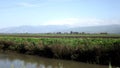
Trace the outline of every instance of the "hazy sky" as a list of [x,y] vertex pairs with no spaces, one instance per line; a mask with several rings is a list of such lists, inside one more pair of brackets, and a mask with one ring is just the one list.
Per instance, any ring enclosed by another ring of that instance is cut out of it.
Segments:
[[16,26],[27,25],[32,25],[36,26],[41,25],[63,25],[68,24],[72,26],[86,26],[99,25],[116,24],[120,24],[120,0],[0,0],[0,28]]

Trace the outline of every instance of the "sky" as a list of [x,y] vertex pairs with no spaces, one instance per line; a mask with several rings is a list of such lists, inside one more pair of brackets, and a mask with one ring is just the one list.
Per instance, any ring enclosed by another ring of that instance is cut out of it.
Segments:
[[33,26],[46,25],[62,25],[79,26],[90,26],[103,25],[120,24],[120,0],[0,0],[0,28],[3,28],[17,26],[29,25]]

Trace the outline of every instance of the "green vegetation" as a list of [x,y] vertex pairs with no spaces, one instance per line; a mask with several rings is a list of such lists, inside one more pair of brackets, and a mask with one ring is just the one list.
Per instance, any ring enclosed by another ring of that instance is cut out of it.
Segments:
[[120,37],[120,34],[109,34],[95,33],[92,34],[88,33],[80,33],[76,34],[64,33],[59,33],[61,34],[57,33],[59,34],[55,33],[9,33],[11,34],[7,33],[9,34],[3,34],[5,33],[2,34],[1,32],[0,36],[9,36],[7,37],[12,36],[115,36]]
[[25,54],[36,55],[51,58],[61,59],[72,60],[84,62],[91,63],[102,64],[106,64],[108,65],[110,61],[112,65],[119,66],[120,62],[120,38],[116,39],[110,38],[29,38],[7,37],[0,37],[0,47],[1,51],[13,51]]

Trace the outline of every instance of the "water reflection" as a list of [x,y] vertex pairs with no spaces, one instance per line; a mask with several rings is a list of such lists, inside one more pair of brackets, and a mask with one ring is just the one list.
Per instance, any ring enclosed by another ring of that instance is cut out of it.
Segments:
[[108,68],[108,66],[95,65],[91,64],[87,64],[78,62],[70,61],[58,60],[45,58],[41,58],[36,56],[32,56],[19,54],[13,53],[0,53],[0,68]]

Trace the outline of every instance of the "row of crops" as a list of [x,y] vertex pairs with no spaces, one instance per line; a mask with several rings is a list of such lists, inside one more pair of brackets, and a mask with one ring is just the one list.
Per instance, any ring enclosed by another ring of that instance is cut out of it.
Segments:
[[88,63],[103,64],[109,64],[110,61],[112,65],[119,66],[120,64],[120,39],[104,38],[28,38],[6,37],[0,37],[0,47],[1,51],[13,51],[25,54],[34,55],[36,55],[51,58],[61,59],[72,60],[84,62]]

